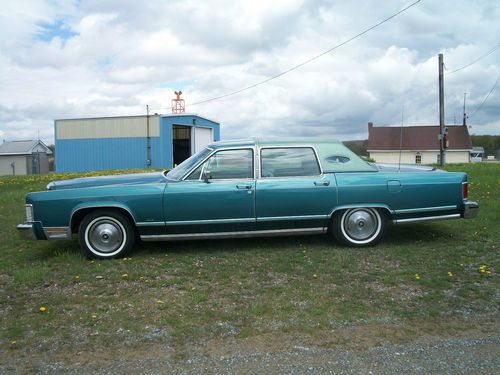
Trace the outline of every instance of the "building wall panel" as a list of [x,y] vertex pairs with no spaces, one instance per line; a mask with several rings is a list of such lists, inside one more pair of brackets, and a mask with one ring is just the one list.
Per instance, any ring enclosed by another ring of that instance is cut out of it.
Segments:
[[[78,172],[102,170],[123,169],[143,169],[147,168],[146,160],[147,156],[147,143],[146,138],[106,138],[104,139],[56,140],[56,168],[57,172]],[[160,162],[160,137],[151,137],[152,163],[152,168],[166,168]]]
[[15,164],[15,175],[27,175],[27,161],[25,155],[0,155],[0,175],[13,175],[13,170],[11,164],[13,161]]
[[[56,138],[61,140],[64,139],[85,139],[110,138],[147,137],[147,120],[146,116],[132,116],[130,117],[99,118],[97,119],[81,119],[59,120],[55,120],[56,134]],[[150,134],[151,137],[158,137],[160,132],[159,129],[159,116],[150,116],[149,120]]]

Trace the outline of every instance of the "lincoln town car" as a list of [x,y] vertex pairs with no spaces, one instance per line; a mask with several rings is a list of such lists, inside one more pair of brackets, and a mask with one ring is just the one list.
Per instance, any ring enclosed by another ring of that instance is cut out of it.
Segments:
[[76,235],[82,249],[88,257],[99,258],[121,257],[131,251],[137,241],[190,240],[195,239],[261,236],[324,234],[332,237],[344,245],[359,247],[374,245],[382,239],[389,221],[395,224],[447,219],[472,218],[478,213],[478,204],[468,198],[468,178],[465,173],[444,171],[430,167],[406,165],[384,165],[367,162],[339,142],[270,141],[256,139],[213,143],[168,172],[162,172],[82,178],[51,182],[45,191],[27,193],[25,204],[26,222],[16,227],[24,237],[42,240],[69,239]]

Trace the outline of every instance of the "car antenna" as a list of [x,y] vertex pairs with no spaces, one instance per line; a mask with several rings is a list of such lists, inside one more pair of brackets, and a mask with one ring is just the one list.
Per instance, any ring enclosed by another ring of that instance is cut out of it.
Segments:
[[400,172],[401,165],[402,149],[403,130],[404,116],[404,103],[402,106],[401,121],[400,136],[400,140],[399,155],[398,172]]

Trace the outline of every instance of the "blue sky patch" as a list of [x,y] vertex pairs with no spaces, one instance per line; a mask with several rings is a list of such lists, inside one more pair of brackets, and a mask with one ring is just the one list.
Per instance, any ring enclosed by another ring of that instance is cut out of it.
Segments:
[[71,30],[67,24],[65,24],[63,20],[60,19],[51,24],[47,23],[43,23],[39,24],[40,30],[37,35],[37,39],[45,41],[50,41],[56,37],[60,38],[63,42],[79,34]]

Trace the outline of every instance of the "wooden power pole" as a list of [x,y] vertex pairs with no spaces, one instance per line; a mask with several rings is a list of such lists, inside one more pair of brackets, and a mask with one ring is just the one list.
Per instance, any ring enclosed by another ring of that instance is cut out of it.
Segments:
[[443,54],[438,54],[439,60],[439,114],[440,130],[439,134],[440,154],[440,166],[444,166],[445,162],[444,161],[444,155],[445,139],[444,135],[445,131],[445,126],[444,103],[444,76],[443,71],[444,65],[443,58]]

